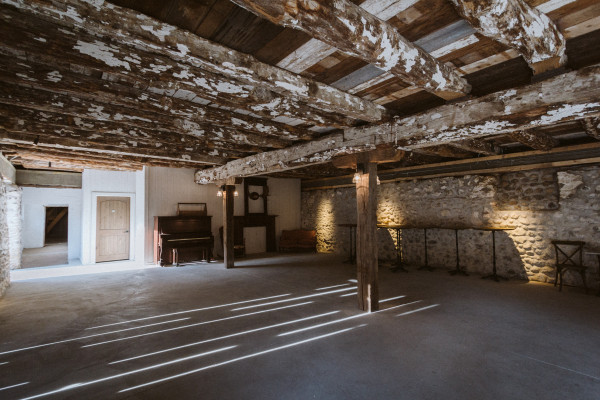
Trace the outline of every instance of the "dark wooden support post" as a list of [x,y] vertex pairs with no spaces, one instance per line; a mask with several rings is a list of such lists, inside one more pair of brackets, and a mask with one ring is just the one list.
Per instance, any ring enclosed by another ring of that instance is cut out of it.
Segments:
[[358,178],[356,182],[357,212],[357,236],[356,241],[357,263],[358,297],[358,304],[360,309],[371,312],[379,309],[377,248],[376,237],[377,221],[376,214],[377,192],[377,163],[358,164]]
[[234,197],[235,185],[225,185],[222,187],[223,191],[223,240],[224,262],[225,267],[229,269],[234,267],[234,220],[233,216],[234,210]]

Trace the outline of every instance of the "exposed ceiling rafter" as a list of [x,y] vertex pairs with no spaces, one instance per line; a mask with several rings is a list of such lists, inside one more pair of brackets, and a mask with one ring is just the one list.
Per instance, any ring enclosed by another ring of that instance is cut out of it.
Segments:
[[470,86],[453,68],[439,61],[403,37],[392,25],[383,21],[359,6],[347,0],[339,0],[334,2],[321,0],[303,1],[269,0],[231,0],[235,3],[279,25],[299,29],[345,53],[359,58],[399,77],[408,83],[425,89],[446,99],[461,97],[470,92]]
[[[313,108],[346,115],[372,122],[382,120],[385,111],[382,107],[329,86],[258,61],[253,57],[209,41],[177,27],[163,23],[133,10],[96,0],[63,0],[60,5],[39,0],[2,0],[2,2],[17,6],[18,10],[56,25],[89,33],[94,37],[94,41],[85,41],[78,37],[73,38],[63,37],[71,48],[104,62],[107,66],[126,74],[130,71],[161,73],[160,83],[165,75],[173,75],[179,85],[170,89],[189,89],[199,86],[206,90],[228,95],[243,95],[253,87],[259,86],[292,100],[304,103]],[[118,38],[118,43],[131,51],[125,51],[106,41],[107,36]],[[220,81],[215,76],[224,77]]]
[[460,15],[468,21],[480,33],[497,41],[517,50],[525,59],[535,73],[540,73],[563,66],[568,61],[565,53],[566,47],[566,41],[561,32],[551,19],[535,8],[530,6],[523,0],[451,0]]

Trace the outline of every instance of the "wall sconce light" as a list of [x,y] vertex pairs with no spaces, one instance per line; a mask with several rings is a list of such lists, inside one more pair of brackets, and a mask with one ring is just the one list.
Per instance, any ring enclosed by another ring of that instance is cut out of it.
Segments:
[[[219,197],[223,197],[225,194],[225,186],[220,186],[216,194],[218,198]],[[239,197],[239,193],[236,189],[233,193],[234,198],[235,197]]]
[[377,176],[377,180],[376,181],[377,185],[380,185],[381,184],[379,176]]
[[356,172],[353,177],[352,181],[353,183],[357,183],[358,182],[360,178],[360,174],[357,172]]

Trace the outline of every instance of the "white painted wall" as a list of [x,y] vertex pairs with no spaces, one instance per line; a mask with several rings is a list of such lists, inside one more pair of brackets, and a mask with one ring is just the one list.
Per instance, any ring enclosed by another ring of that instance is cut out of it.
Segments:
[[[216,196],[217,189],[216,185],[199,185],[194,182],[194,169],[181,169],[154,167],[147,169],[146,184],[147,192],[146,247],[145,260],[148,264],[153,262],[153,216],[175,216],[178,202],[193,202],[206,203],[208,215],[212,216],[212,232],[215,238],[216,248],[221,248],[219,241],[218,229],[222,224],[223,217],[222,208],[222,199]],[[277,239],[283,229],[299,229],[301,225],[300,205],[301,203],[300,180],[294,179],[278,179],[268,178],[268,184],[269,188],[268,209],[270,215],[279,215],[276,220]],[[265,251],[265,238],[263,233],[258,235],[247,236],[247,253]],[[244,214],[243,199],[243,185],[237,185],[236,188],[241,195],[234,200],[234,215],[240,216]]]
[[22,238],[23,248],[36,248],[43,247],[44,243],[45,215],[45,207],[68,207],[68,260],[73,260],[80,259],[81,255],[82,233],[82,189],[70,189],[40,188],[24,187],[22,195],[23,219]]
[[145,196],[145,171],[128,172],[91,170],[85,169],[82,176],[82,191],[83,195],[82,214],[82,252],[81,260],[83,264],[90,264],[95,263],[96,202],[98,196],[125,196],[131,198],[131,215],[132,225],[130,230],[131,234],[130,240],[131,246],[130,259],[139,263],[143,263],[144,255],[144,227],[146,207]]

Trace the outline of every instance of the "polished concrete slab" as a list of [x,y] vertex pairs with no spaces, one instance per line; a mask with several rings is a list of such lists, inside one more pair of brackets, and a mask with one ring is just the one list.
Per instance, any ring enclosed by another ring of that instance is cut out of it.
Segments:
[[236,269],[225,270],[220,263],[37,279],[15,282],[0,303],[0,398],[121,399],[596,399],[600,390],[600,297],[584,294],[579,288],[567,288],[560,294],[553,286],[512,281],[498,283],[474,277],[450,277],[445,271],[396,273],[380,267],[382,312],[366,314],[357,311],[354,293],[355,268],[332,255],[304,254],[250,258],[239,262]]

